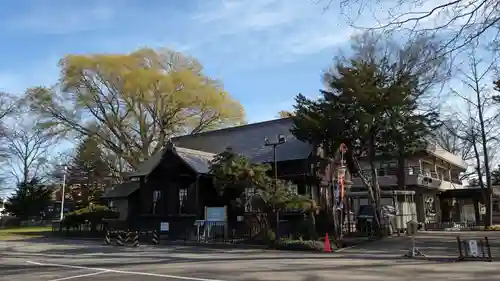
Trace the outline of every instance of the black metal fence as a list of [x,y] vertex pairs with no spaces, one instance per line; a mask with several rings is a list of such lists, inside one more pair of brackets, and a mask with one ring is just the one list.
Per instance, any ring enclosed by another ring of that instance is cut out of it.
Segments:
[[[106,230],[112,234],[120,231],[131,232],[138,231],[143,241],[150,241],[153,231],[159,233],[161,241],[178,241],[208,243],[254,243],[259,244],[268,240],[282,239],[301,240],[309,240],[324,236],[327,231],[333,238],[331,226],[312,225],[308,218],[302,216],[288,216],[281,219],[278,228],[266,220],[261,221],[252,216],[240,221],[234,221],[226,223],[211,221],[200,222],[193,217],[168,218],[169,231],[161,231],[160,226],[161,222],[167,219],[151,218],[142,218],[140,222],[106,221],[97,225],[84,224],[74,227],[61,227],[58,221],[52,222],[52,229],[55,235],[70,237],[104,237]],[[350,220],[344,222],[341,229],[343,236],[366,237],[374,237],[376,232],[373,224],[365,224]],[[316,234],[316,238],[311,236],[311,227]]]
[[470,222],[464,221],[466,222],[446,222],[430,223],[426,223],[424,227],[425,227],[425,230],[434,231],[464,231],[473,230],[477,229],[478,225],[474,222]]
[[105,223],[101,223],[93,225],[89,224],[82,224],[77,226],[65,227],[61,225],[60,221],[52,221],[52,234],[57,236],[70,237],[76,237],[95,238],[104,236],[105,231],[108,227]]

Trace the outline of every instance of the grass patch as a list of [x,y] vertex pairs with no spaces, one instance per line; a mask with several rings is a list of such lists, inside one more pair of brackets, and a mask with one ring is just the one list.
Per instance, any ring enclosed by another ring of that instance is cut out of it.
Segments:
[[486,228],[483,227],[483,230],[488,231],[500,231],[500,225],[494,225],[490,226]]
[[35,238],[44,237],[52,233],[52,226],[27,226],[25,227],[14,227],[10,228],[0,229],[0,240],[21,240],[31,238]]

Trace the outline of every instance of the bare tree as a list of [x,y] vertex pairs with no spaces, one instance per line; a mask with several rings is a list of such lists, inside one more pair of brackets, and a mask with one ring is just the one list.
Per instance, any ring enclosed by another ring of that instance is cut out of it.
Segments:
[[15,99],[10,95],[6,93],[2,92],[0,92],[0,120],[2,120],[14,111],[16,107]]
[[56,140],[52,134],[40,129],[23,128],[22,127],[9,130],[6,134],[5,151],[8,157],[6,161],[9,168],[8,173],[14,178],[17,183],[27,182],[36,177],[38,177],[48,163],[48,154],[49,150]]
[[[477,174],[479,184],[483,189],[486,208],[486,215],[485,226],[491,225],[492,215],[492,204],[491,169],[490,171],[492,157],[491,152],[497,149],[491,149],[498,146],[498,122],[499,112],[493,105],[493,90],[488,80],[495,65],[495,59],[482,57],[483,51],[481,53],[477,44],[471,47],[468,54],[469,60],[466,70],[458,70],[461,84],[465,90],[452,89],[453,94],[466,104],[466,114],[461,119],[463,131],[461,135],[455,135],[464,141],[469,143],[473,151],[475,162],[475,171]],[[453,107],[457,108],[456,103]]]
[[456,113],[450,116],[444,117],[442,121],[443,124],[434,132],[434,139],[439,146],[453,154],[457,155],[463,160],[467,162],[473,159],[472,150],[472,144],[461,134],[464,130],[464,124],[458,118]]
[[443,38],[442,50],[447,54],[463,48],[478,39],[483,38],[489,41],[498,41],[500,32],[500,1],[496,0],[447,0],[443,1],[421,0],[316,0],[317,4],[322,2],[326,10],[337,4],[348,23],[355,27],[375,29],[381,29],[385,31],[402,31],[413,35],[421,32],[437,34]]
[[[5,119],[12,115],[12,114],[16,112],[17,106],[16,100],[13,96],[9,94],[4,92],[0,92],[0,142],[5,140],[7,132],[4,123]],[[6,183],[6,175],[3,173],[1,173],[0,178],[0,192],[4,192],[9,190],[11,188]],[[0,146],[0,161],[6,161],[9,156],[8,150],[4,146]]]
[[[459,156],[462,160],[468,164],[475,161],[474,148],[474,143],[471,139],[471,125],[468,118],[465,123],[464,120],[460,119],[459,115],[456,112],[448,116],[444,116],[442,119],[442,125],[434,133],[434,140],[437,145],[455,155]],[[470,176],[476,175],[475,169],[467,171],[460,176],[460,180],[470,180]]]

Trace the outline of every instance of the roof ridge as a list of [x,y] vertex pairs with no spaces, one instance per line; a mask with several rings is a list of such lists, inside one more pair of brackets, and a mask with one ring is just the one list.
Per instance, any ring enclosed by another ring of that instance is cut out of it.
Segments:
[[283,117],[285,118],[280,118],[263,121],[252,123],[224,128],[192,134],[187,134],[171,138],[173,139],[171,140],[183,139],[181,138],[187,137],[191,137],[202,136],[224,132],[238,130],[255,127],[265,125],[271,123],[277,123],[291,120],[293,118],[291,117]]
[[204,151],[192,149],[179,146],[175,146],[175,149],[180,149],[182,151],[190,153],[188,152],[190,152],[195,154],[208,156],[212,156],[212,157],[216,155],[216,154]]

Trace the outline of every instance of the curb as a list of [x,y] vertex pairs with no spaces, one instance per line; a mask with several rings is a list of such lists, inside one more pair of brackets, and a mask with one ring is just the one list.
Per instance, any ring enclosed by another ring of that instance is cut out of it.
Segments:
[[[242,244],[220,243],[204,243],[200,242],[180,241],[168,241],[162,240],[160,243],[155,245],[150,243],[142,242],[141,244],[146,246],[155,247],[182,246],[193,247],[197,247],[217,249],[234,249],[263,250],[279,251],[282,252],[284,251],[301,252],[317,253],[322,251],[311,249],[281,249],[273,247],[268,245],[250,244]],[[57,241],[93,241],[97,242],[104,240],[101,238],[77,237],[65,237],[51,236],[47,236],[40,239],[47,239]],[[332,253],[341,252],[346,250],[378,241],[381,241],[388,238],[382,238],[384,239],[364,240],[357,243],[341,248],[332,249]]]
[[160,246],[192,246],[209,248],[230,249],[269,249],[269,246],[265,245],[242,244],[227,244],[207,243],[187,242],[181,241],[175,242],[177,241],[161,241],[161,243],[157,245]]

